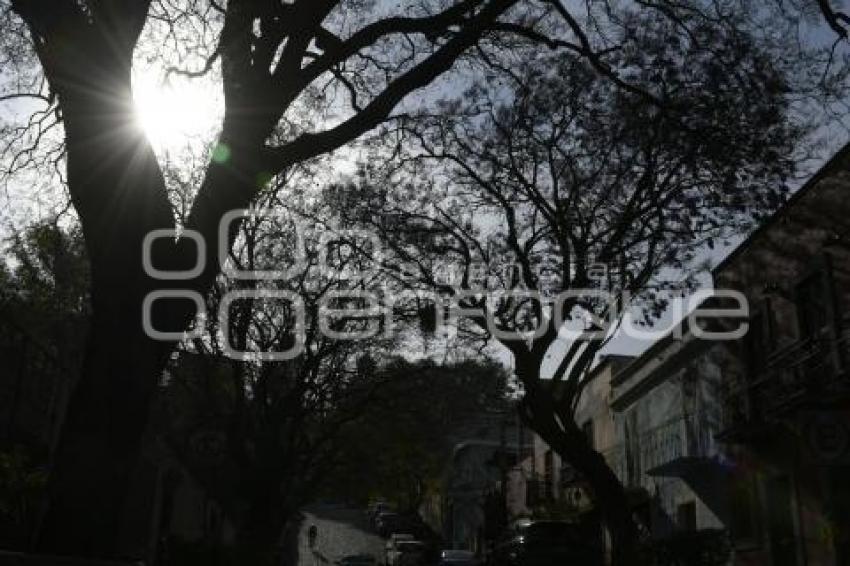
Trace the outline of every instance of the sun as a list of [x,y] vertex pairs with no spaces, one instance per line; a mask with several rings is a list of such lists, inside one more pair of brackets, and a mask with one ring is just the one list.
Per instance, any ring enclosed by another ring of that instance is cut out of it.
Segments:
[[221,111],[215,91],[209,84],[201,79],[173,78],[165,81],[161,75],[149,72],[144,72],[134,76],[133,93],[137,122],[158,152],[170,152],[200,145],[209,140],[221,119]]

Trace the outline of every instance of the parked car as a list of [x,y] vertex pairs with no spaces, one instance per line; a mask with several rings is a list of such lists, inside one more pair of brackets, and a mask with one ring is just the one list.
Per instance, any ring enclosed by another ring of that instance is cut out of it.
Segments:
[[479,566],[479,562],[473,552],[465,550],[442,550],[440,556],[438,566]]
[[493,553],[491,563],[495,566],[600,566],[603,562],[603,553],[600,546],[588,540],[583,531],[578,525],[564,521],[533,521],[518,525],[507,538],[497,545]]
[[379,535],[385,538],[390,536],[390,534],[407,532],[407,530],[401,528],[403,525],[403,518],[400,514],[393,512],[381,512],[377,514],[375,521],[375,528]]
[[415,538],[420,539],[430,536],[430,530],[417,515],[411,514],[402,514],[391,512],[386,512],[378,515],[376,522],[376,530],[382,537],[386,538],[395,533],[413,534]]

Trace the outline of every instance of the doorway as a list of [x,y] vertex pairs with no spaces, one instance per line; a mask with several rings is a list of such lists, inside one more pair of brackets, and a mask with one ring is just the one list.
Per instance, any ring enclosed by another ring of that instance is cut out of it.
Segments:
[[768,517],[768,531],[773,566],[797,566],[799,562],[797,555],[797,541],[793,507],[793,484],[789,475],[778,475],[766,479],[766,493]]

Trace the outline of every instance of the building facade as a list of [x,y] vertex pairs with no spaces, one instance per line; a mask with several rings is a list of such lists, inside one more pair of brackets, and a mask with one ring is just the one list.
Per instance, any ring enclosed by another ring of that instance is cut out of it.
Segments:
[[725,493],[726,460],[713,436],[720,430],[721,418],[720,395],[721,371],[710,354],[711,343],[697,339],[689,332],[687,322],[681,322],[677,329],[654,344],[642,355],[614,376],[610,403],[615,415],[617,445],[614,468],[622,482],[633,495],[634,510],[648,536],[657,540],[670,538],[677,534],[725,530],[724,522],[728,514]]
[[[740,341],[696,340],[687,322],[649,347],[640,357],[616,367],[603,358],[590,375],[593,381],[575,414],[595,448],[604,455],[625,486],[635,514],[649,539],[669,539],[683,533],[716,533],[729,549],[728,562],[743,565],[805,566],[844,566],[850,564],[850,279],[850,145],[836,155],[774,215],[712,271],[715,289],[739,291],[747,300],[746,316],[707,323],[724,330],[745,323],[748,332]],[[536,504],[563,501],[580,513],[593,512],[579,476],[540,440],[535,438],[529,486]]]
[[[435,513],[436,504],[427,502],[422,514],[426,520],[440,532],[451,548],[469,550],[483,554],[489,543],[497,539],[517,511],[515,490],[523,478],[516,473],[522,466],[523,455],[531,452],[530,436],[526,428],[522,426],[515,410],[474,415],[459,425],[454,435],[453,448],[446,466],[441,485],[435,496],[439,504],[439,513]],[[432,520],[438,515],[439,521]]]
[[718,355],[723,379],[723,430],[716,437],[723,442],[735,482],[730,482],[732,531],[736,546],[736,561],[741,564],[771,564],[782,566],[850,564],[849,526],[850,514],[850,353],[850,148],[843,149],[775,215],[714,270],[715,288],[738,290],[747,297],[750,309],[749,330],[745,338]]

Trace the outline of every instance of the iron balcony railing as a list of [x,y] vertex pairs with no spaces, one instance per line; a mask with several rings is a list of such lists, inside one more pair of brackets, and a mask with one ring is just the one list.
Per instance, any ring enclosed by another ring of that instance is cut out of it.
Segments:
[[700,414],[684,414],[661,425],[653,428],[640,435],[640,468],[650,475],[676,475],[676,466],[684,461],[707,458],[713,453],[714,441],[705,416]]
[[757,419],[767,420],[780,416],[787,410],[798,406],[811,397],[823,401],[825,395],[836,389],[848,387],[848,369],[850,365],[850,328],[834,337],[826,333],[821,333],[799,341],[774,353],[749,384],[749,401],[737,401],[747,406],[747,416],[750,420]]
[[715,451],[715,444],[712,428],[703,414],[681,414],[661,424],[642,431],[638,430],[634,441],[630,443],[619,443],[601,452],[608,464],[624,485],[632,487],[640,486],[647,475],[666,475],[677,476],[684,473],[686,466],[711,458]]
[[816,335],[796,343],[774,354],[769,360],[763,371],[758,374],[751,386],[753,393],[753,403],[757,409],[765,415],[771,415],[782,412],[785,408],[796,403],[814,389],[825,386],[837,377],[832,340]]
[[732,440],[734,436],[742,434],[753,423],[755,414],[749,390],[745,381],[739,378],[730,378],[722,384],[721,396],[722,394],[723,419],[722,431],[718,435],[724,440]]
[[761,368],[757,368],[750,379],[743,378],[731,379],[724,384],[724,431],[720,437],[731,441],[748,439],[763,432],[771,422],[810,400],[815,400],[819,403],[834,398],[836,393],[850,393],[850,319],[846,319],[843,330],[836,335],[830,332],[824,332],[796,342],[773,353]]

